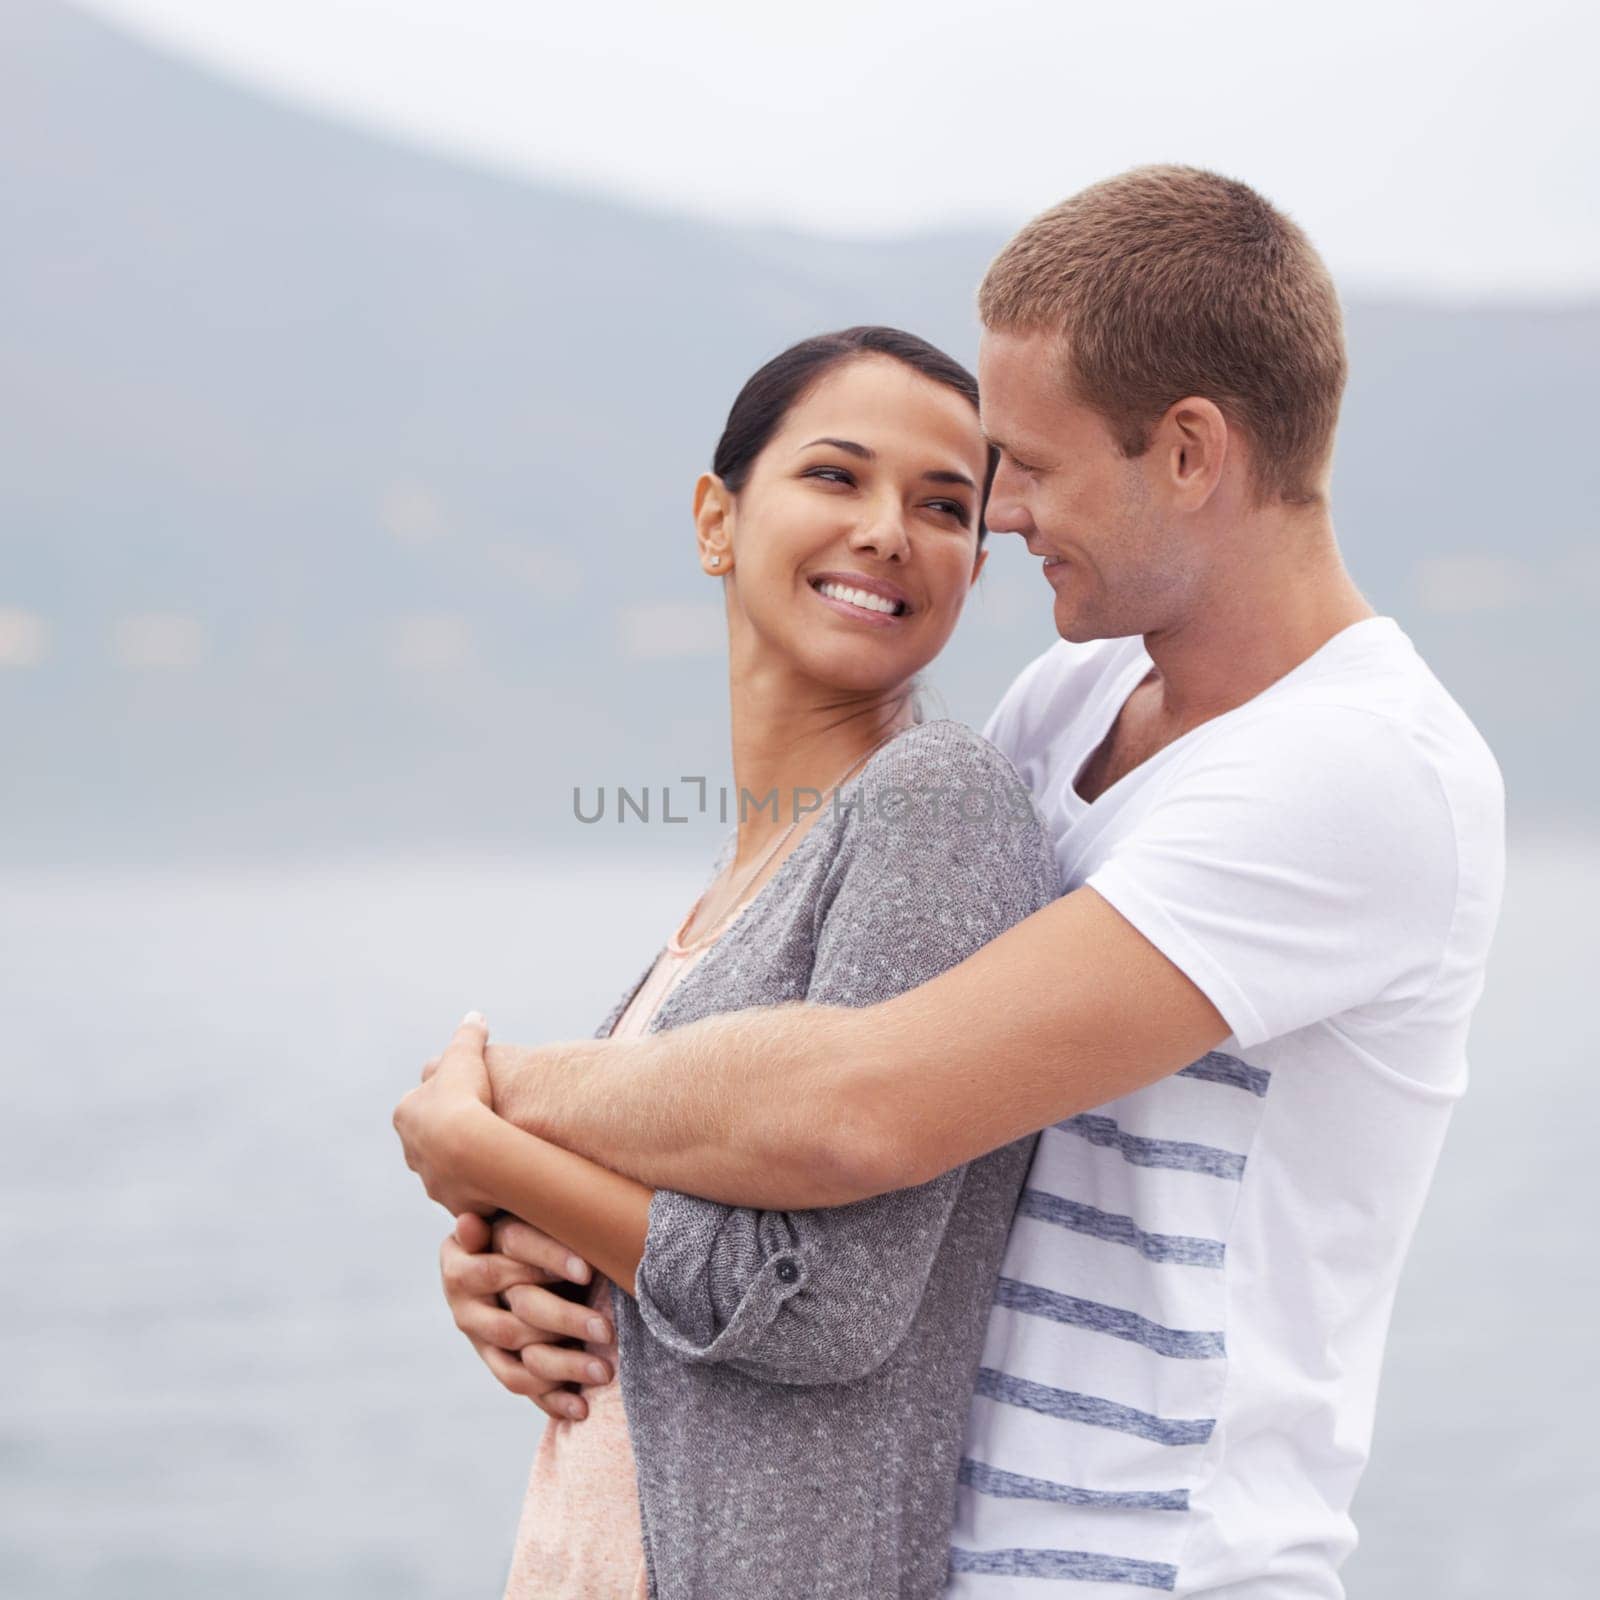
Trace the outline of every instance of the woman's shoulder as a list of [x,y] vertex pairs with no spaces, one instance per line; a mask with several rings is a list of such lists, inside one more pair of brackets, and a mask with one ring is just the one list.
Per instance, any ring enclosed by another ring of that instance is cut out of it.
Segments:
[[926,872],[936,863],[951,893],[960,893],[962,883],[981,887],[1001,876],[1024,885],[1029,896],[1051,898],[1060,891],[1050,833],[1026,784],[1003,751],[966,724],[948,717],[911,726],[878,751],[864,769],[857,784],[841,792],[847,811],[837,844],[840,859],[869,854],[888,870]]
[[909,803],[917,805],[930,826],[985,817],[1014,816],[1020,824],[1030,820],[1042,830],[1043,824],[1026,783],[1008,757],[983,735],[959,720],[943,717],[913,725],[875,752],[857,780],[865,811],[869,816],[889,805],[900,809]]

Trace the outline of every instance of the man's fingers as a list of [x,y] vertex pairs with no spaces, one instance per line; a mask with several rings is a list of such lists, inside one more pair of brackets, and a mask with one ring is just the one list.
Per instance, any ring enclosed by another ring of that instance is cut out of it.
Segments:
[[550,1383],[600,1384],[609,1381],[612,1371],[609,1363],[600,1358],[587,1355],[584,1351],[534,1340],[524,1345],[519,1352],[521,1363],[533,1375]]
[[603,1344],[610,1344],[612,1331],[607,1319],[595,1309],[574,1303],[544,1288],[531,1285],[514,1285],[504,1291],[504,1301],[510,1312],[526,1325],[548,1335]]
[[503,1215],[492,1224],[493,1246],[498,1253],[542,1269],[554,1277],[580,1284],[589,1283],[591,1276],[589,1265],[564,1245],[518,1218]]

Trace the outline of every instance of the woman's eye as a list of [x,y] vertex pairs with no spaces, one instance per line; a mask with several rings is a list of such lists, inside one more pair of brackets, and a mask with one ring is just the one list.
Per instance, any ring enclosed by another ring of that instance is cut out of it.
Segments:
[[825,481],[850,484],[854,481],[850,473],[846,469],[825,466],[808,469],[802,476],[821,478]]
[[968,515],[966,507],[960,503],[948,500],[939,500],[929,503],[932,508],[953,515],[964,527],[968,519]]

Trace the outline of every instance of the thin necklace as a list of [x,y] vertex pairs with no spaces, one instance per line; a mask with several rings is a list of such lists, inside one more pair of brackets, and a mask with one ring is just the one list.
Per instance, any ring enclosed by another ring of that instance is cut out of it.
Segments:
[[[732,905],[704,932],[693,941],[683,942],[681,935],[694,919],[712,886],[707,886],[666,944],[668,951],[675,955],[685,955],[697,952],[715,942],[725,924],[742,906],[740,898],[736,897]],[[796,817],[762,856],[740,885],[740,897],[799,824],[800,818]],[[856,770],[902,729],[891,732],[849,766],[828,791],[829,796]]]

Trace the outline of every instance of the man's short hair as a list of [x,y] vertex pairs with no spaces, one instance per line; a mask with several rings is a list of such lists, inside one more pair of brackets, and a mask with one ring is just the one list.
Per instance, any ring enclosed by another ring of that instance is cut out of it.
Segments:
[[1330,454],[1347,370],[1340,306],[1330,275],[1301,228],[1244,183],[1188,166],[1141,167],[1093,185],[1034,218],[1004,248],[988,270],[979,292],[979,316],[991,332],[1052,333],[1062,338],[1070,392],[1105,416],[1129,457],[1144,454],[1154,424],[1175,401],[1190,395],[1211,399],[1250,440],[1258,502],[1315,503]]

